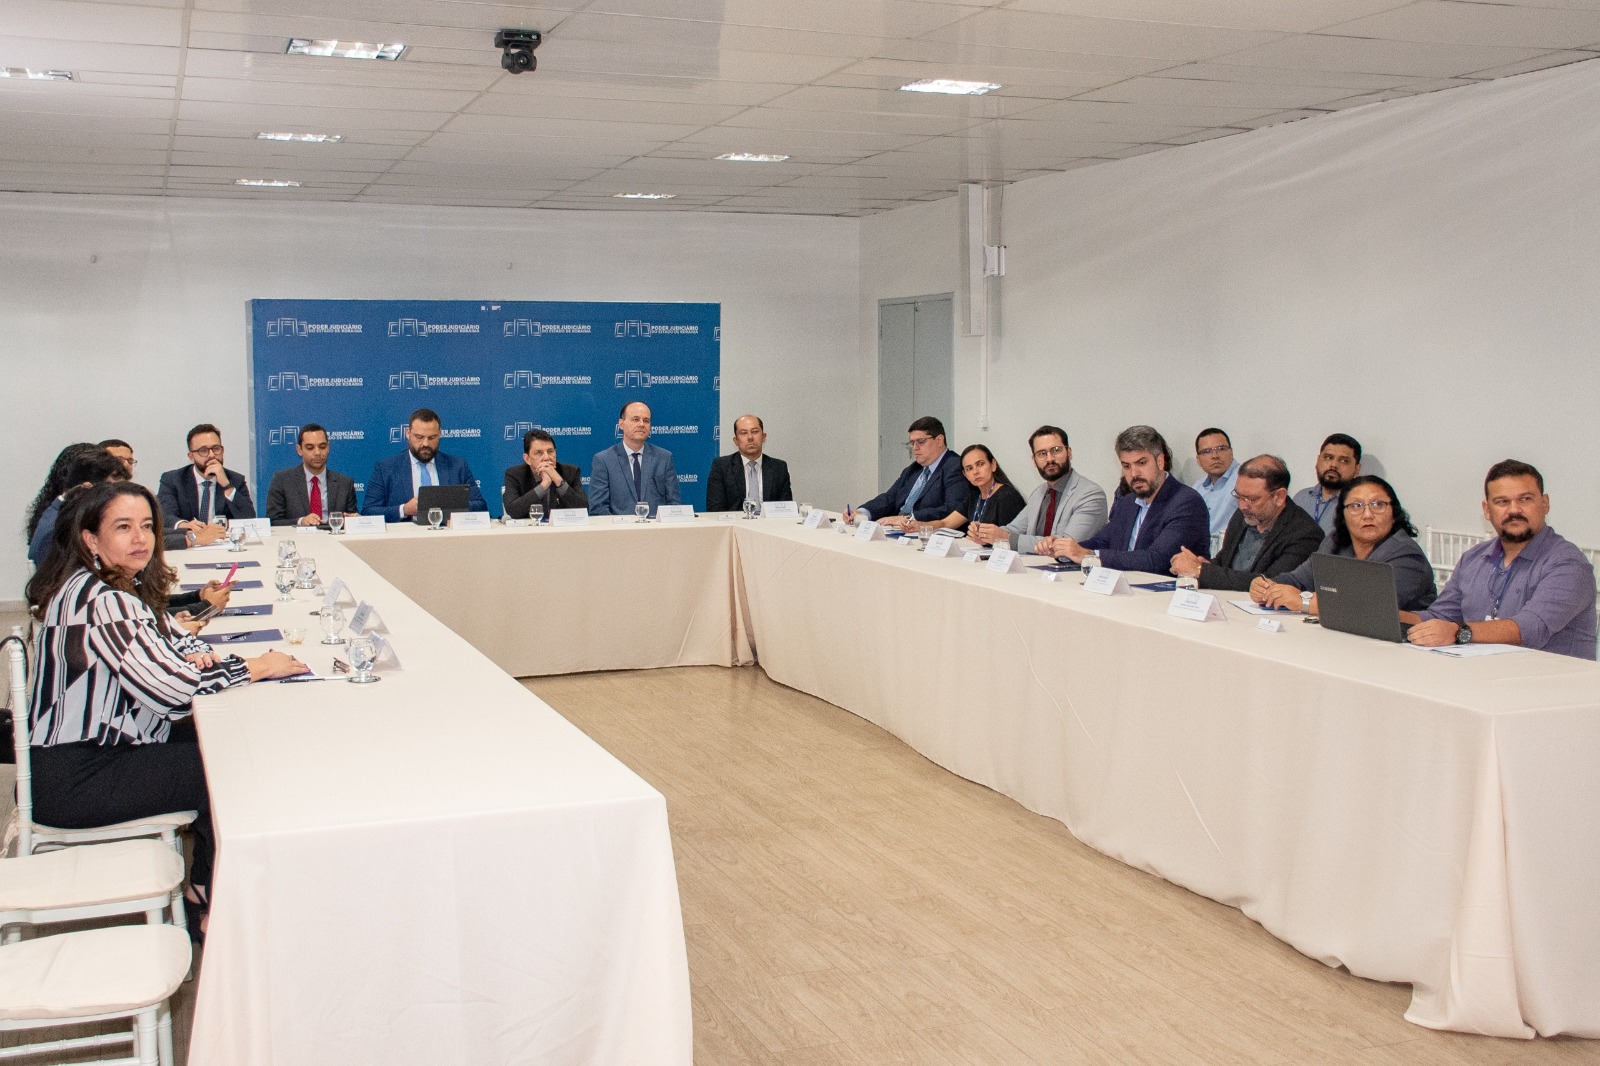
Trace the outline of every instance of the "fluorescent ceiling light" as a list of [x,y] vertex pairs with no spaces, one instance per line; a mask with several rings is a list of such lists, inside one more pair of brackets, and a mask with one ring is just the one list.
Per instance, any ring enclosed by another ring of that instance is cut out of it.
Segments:
[[992,83],[954,80],[948,79],[926,79],[900,86],[901,91],[958,95],[982,95],[1002,87],[1001,85]]
[[359,42],[332,40],[314,40],[294,38],[289,41],[285,54],[296,55],[327,56],[355,59],[374,59],[397,60],[406,49],[406,45],[402,43],[371,44]]
[[744,152],[732,152],[714,157],[718,160],[728,161],[747,162],[773,163],[785,161],[792,157],[781,154],[767,154]]
[[277,188],[297,188],[302,186],[301,181],[274,179],[259,179],[241,178],[236,180],[235,184],[242,186]]
[[614,198],[619,198],[633,200],[661,200],[674,198],[676,194],[660,193],[648,193],[624,192],[615,194]]
[[317,143],[336,143],[342,141],[344,135],[338,134],[281,132],[261,132],[257,134],[258,139],[274,141],[304,142]]
[[75,77],[71,72],[59,70],[36,70],[27,68],[9,67],[2,67],[0,71],[0,77],[33,80],[71,81]]

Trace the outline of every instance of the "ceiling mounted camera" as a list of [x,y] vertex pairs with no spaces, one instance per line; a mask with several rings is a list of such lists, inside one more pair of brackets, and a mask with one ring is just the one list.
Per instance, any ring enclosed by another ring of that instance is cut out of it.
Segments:
[[504,69],[512,74],[518,74],[536,69],[536,60],[532,52],[542,43],[542,35],[538,30],[504,29],[496,32],[494,39],[495,46],[503,50],[501,65]]

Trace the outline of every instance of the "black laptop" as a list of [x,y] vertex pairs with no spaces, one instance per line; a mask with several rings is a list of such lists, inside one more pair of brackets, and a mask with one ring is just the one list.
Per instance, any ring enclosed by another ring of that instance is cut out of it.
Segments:
[[1394,571],[1390,564],[1321,553],[1312,556],[1313,582],[1321,625],[1326,628],[1391,642],[1405,642],[1408,627],[1400,622]]
[[470,511],[470,493],[467,485],[433,485],[419,487],[417,494],[417,511],[415,517],[415,523],[425,526],[429,524],[427,516],[430,509],[436,507],[441,508],[446,525],[452,513]]

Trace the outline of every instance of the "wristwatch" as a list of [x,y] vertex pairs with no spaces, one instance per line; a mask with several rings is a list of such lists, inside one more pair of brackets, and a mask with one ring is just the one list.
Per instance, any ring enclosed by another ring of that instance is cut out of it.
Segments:
[[1473,638],[1473,632],[1470,626],[1466,622],[1459,625],[1455,639],[1455,643],[1459,645],[1464,645],[1470,643]]
[[1301,596],[1302,611],[1309,612],[1314,595],[1311,591],[1302,591]]

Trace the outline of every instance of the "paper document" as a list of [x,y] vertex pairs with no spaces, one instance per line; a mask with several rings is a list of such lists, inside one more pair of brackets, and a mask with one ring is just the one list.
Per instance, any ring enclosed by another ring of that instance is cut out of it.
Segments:
[[1531,650],[1520,646],[1505,644],[1474,644],[1450,645],[1423,649],[1436,653],[1461,658],[1525,652]]
[[1248,599],[1235,599],[1228,602],[1248,614],[1258,616],[1271,616],[1297,613],[1285,608],[1276,608],[1259,605]]

